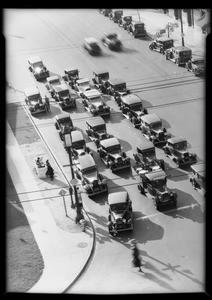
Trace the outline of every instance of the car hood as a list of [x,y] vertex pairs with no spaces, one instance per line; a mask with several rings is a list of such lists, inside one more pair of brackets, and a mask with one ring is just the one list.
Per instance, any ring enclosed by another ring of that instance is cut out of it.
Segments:
[[164,134],[163,130],[161,129],[152,129],[150,130],[156,134],[157,134],[161,135]]
[[78,149],[73,149],[77,152],[78,156],[81,156],[85,154],[85,152],[84,148],[80,148]]
[[112,215],[115,220],[122,219],[123,219],[124,215],[126,211],[123,210],[123,211],[116,212],[112,211],[111,213]]
[[87,91],[91,89],[90,86],[90,84],[86,84],[82,86],[78,86],[78,89],[82,92],[83,92]]
[[65,96],[59,96],[59,97],[62,101],[69,100],[70,100],[69,95]]
[[107,137],[107,133],[104,131],[98,131],[99,138],[102,139],[106,139]]
[[101,101],[94,101],[96,102],[92,102],[92,105],[97,108],[102,108],[100,107],[105,108],[105,104]]
[[87,184],[91,183],[96,180],[98,180],[98,176],[96,175],[98,175],[97,171],[95,171],[91,173],[85,175],[84,173],[83,176]]
[[189,155],[189,152],[186,150],[177,150],[177,152],[181,155]]
[[111,156],[115,159],[122,158],[121,153],[119,152],[112,152],[114,153],[110,153],[110,157]]

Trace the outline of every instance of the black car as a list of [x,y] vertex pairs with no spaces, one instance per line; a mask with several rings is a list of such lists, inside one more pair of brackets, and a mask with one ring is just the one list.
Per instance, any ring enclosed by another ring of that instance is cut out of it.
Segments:
[[64,71],[65,75],[62,76],[63,80],[67,83],[68,83],[73,90],[74,86],[74,85],[79,78],[79,70],[77,68],[73,67],[72,68],[68,68],[64,69]]
[[166,38],[162,37],[164,38],[158,38],[151,42],[149,46],[149,48],[150,50],[159,52],[163,54],[165,54],[165,50],[166,50],[174,46],[174,40],[170,38]]
[[98,42],[95,38],[91,37],[87,37],[89,38],[85,38],[83,46],[85,50],[86,50],[90,53],[88,54],[95,55],[99,55],[101,53],[101,49]]
[[86,122],[87,128],[86,132],[88,135],[88,137],[98,145],[99,143],[99,141],[112,137],[112,136],[107,133],[106,126],[105,122],[102,117],[98,116],[87,120]]
[[36,80],[40,81],[39,80],[47,79],[45,78],[49,77],[49,71],[43,63],[43,62],[40,56],[33,56],[28,58],[29,68],[30,72],[32,72],[32,73],[36,79]]
[[104,69],[99,69],[101,70],[94,70],[93,73],[92,81],[93,81],[95,88],[99,89],[102,93],[106,93],[107,91],[107,86],[109,78],[109,74],[108,70]]
[[114,96],[115,101],[118,103],[120,99],[120,97],[125,95],[130,94],[130,90],[126,88],[126,83],[123,79],[115,78],[111,78],[113,79],[109,79],[107,83],[106,93],[110,95]]
[[101,40],[104,46],[108,47],[111,50],[121,50],[122,46],[122,43],[118,37],[119,36],[115,33],[110,33],[112,34],[105,34],[102,38]]
[[60,138],[63,142],[64,140],[64,135],[72,133],[70,132],[76,129],[75,128],[73,125],[73,123],[69,113],[61,113],[63,114],[56,115],[55,120],[55,126],[59,133]]
[[104,102],[100,92],[99,91],[95,89],[92,89],[83,93],[83,100],[82,102],[87,110],[94,116],[98,116],[96,115],[103,116],[109,116],[110,114],[110,107]]

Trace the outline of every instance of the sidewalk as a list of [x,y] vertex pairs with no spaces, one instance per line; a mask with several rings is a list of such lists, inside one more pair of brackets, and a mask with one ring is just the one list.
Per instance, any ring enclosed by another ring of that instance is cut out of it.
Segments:
[[[134,21],[139,21],[139,14],[140,16],[140,20],[144,22],[147,33],[153,39],[158,30],[165,29],[168,23],[175,23],[177,26],[172,33],[170,31],[169,37],[174,39],[176,46],[182,45],[181,28],[181,24],[180,20],[176,20],[173,13],[173,9],[170,9],[168,14],[164,14],[163,9],[138,9],[140,10],[132,9],[124,9],[124,13],[131,15]],[[198,56],[205,57],[206,39],[206,34],[203,34],[200,27],[195,24],[190,27],[187,23],[187,16],[185,12],[182,12],[183,22],[184,43],[187,47],[191,48],[194,56]],[[195,11],[194,15],[194,19],[197,20],[199,16]],[[160,37],[168,37],[167,31]]]
[[[82,232],[75,223],[74,218],[76,214],[75,210],[70,208],[70,204],[67,208],[68,217],[65,217],[64,210],[61,199],[60,204],[62,217],[67,225],[62,229],[58,226],[57,221],[53,216],[52,211],[47,204],[48,200],[43,200],[52,188],[52,182],[45,180],[42,181],[42,189],[35,178],[31,169],[27,163],[22,151],[15,138],[9,124],[7,124],[7,167],[28,220],[44,261],[44,268],[43,273],[40,279],[32,289],[27,292],[32,293],[62,293],[79,275],[84,268],[92,253],[94,244],[92,228],[89,228],[86,232]],[[57,178],[64,181],[64,186],[67,185],[59,169],[54,166],[55,171]],[[39,198],[41,201],[32,201]],[[51,191],[48,196],[51,198]],[[50,161],[52,160],[49,153]]]

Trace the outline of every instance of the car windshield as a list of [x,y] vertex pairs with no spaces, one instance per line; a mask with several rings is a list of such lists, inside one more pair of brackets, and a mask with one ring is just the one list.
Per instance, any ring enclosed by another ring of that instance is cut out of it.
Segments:
[[85,81],[87,82],[84,82],[80,83],[82,82],[78,83],[78,86],[83,87],[84,86],[85,87],[89,85],[89,81]]
[[119,211],[123,211],[126,210],[127,207],[127,203],[118,203],[116,204],[112,204],[110,205],[111,209],[113,212],[118,213]]
[[106,148],[108,153],[112,153],[115,152],[120,151],[121,147],[120,144],[117,144]]
[[143,154],[144,157],[151,157],[155,156],[155,148],[148,148],[150,149],[141,150],[143,151],[139,151],[137,152]]
[[131,109],[135,111],[141,110],[142,108],[142,103],[138,103],[134,104],[130,104],[130,109]]
[[132,17],[130,16],[125,17],[123,18],[125,22],[127,22],[132,21]]
[[90,98],[89,96],[89,100],[92,102],[98,102],[96,101],[100,102],[98,101],[102,102],[101,96],[95,96]]
[[151,122],[150,127],[153,129],[160,129],[162,126],[162,122],[160,121],[152,123]]
[[111,34],[107,35],[108,39],[116,39],[117,38],[117,34]]
[[40,94],[33,94],[35,95],[31,95],[27,98],[31,101],[38,101],[40,98]]
[[64,119],[59,119],[58,121],[59,123],[64,125],[65,124],[70,125],[71,127],[72,123],[72,120],[71,122],[70,118],[62,118]]
[[100,125],[93,127],[93,130],[96,131],[105,131],[106,130],[106,126],[107,125],[103,124],[101,125]]
[[173,41],[159,41],[159,43],[163,45],[167,48],[169,48],[173,47]]
[[161,191],[164,191],[164,189],[166,185],[166,178],[163,179],[155,180],[151,182],[151,185],[155,188]]
[[78,140],[80,141],[72,142],[72,147],[76,149],[83,148],[85,144],[85,141],[83,140]]
[[67,89],[68,90],[63,90],[58,92],[59,96],[61,97],[65,97],[69,96],[69,90]]
[[204,60],[195,60],[194,59],[193,64],[200,65],[204,64]]
[[44,62],[40,61],[33,64],[34,69],[35,68],[39,68],[37,67],[42,68],[43,68],[43,63]]
[[78,76],[78,70],[74,70],[76,71],[71,71],[67,72],[69,76],[75,77]]
[[103,73],[98,75],[99,79],[104,80],[105,81],[109,79],[109,73]]
[[116,92],[117,91],[121,91],[126,90],[126,83],[121,83],[123,84],[118,84],[113,86]]
[[185,141],[181,142],[179,142],[174,144],[174,149],[179,150],[187,150],[187,142]]
[[83,175],[87,175],[96,174],[97,172],[97,167],[95,166],[91,166],[91,167],[84,169],[81,170],[83,174]]
[[60,80],[58,79],[54,79],[56,80],[51,80],[49,83],[49,84],[54,85],[59,85],[60,84]]
[[188,58],[186,57],[191,57],[191,51],[181,51],[180,53],[179,51],[179,56],[181,57]]

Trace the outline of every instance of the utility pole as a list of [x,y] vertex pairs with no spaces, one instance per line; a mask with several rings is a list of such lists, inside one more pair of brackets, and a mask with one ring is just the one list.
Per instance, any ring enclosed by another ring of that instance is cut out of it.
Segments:
[[180,13],[181,27],[181,32],[182,42],[182,46],[186,46],[184,44],[184,39],[183,26],[182,13],[182,9],[180,9]]
[[138,15],[139,19],[139,23],[141,21],[140,18],[140,14],[138,8],[137,10]]
[[167,25],[168,33],[168,39],[169,37],[169,21],[168,23],[168,27]]

